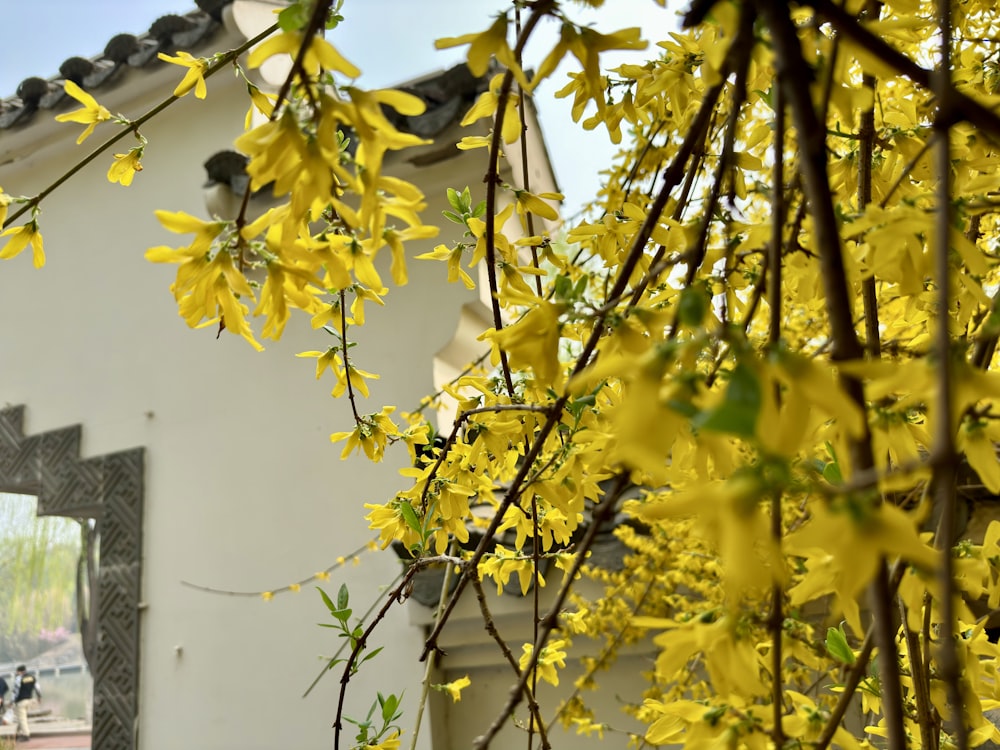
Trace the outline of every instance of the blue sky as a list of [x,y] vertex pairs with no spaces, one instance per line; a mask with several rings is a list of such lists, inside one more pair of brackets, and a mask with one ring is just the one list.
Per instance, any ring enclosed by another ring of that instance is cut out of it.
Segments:
[[[491,14],[510,5],[500,0],[474,0],[468,3],[451,0],[347,0],[342,11],[346,22],[329,37],[333,44],[364,72],[358,84],[369,87],[387,86],[448,67],[464,59],[464,48],[438,51],[433,46],[434,38],[482,30],[490,24]],[[14,94],[20,81],[29,76],[53,77],[64,60],[75,55],[90,57],[100,53],[109,39],[119,33],[142,33],[161,15],[195,10],[195,0],[35,0],[31,2],[0,0],[6,34],[0,49],[0,99]],[[536,100],[552,160],[570,214],[598,189],[598,172],[616,151],[603,130],[580,134],[569,118],[570,101],[552,99],[552,93],[562,87],[566,71],[575,69],[567,62],[538,91]],[[685,6],[675,0],[668,1],[668,9],[659,8],[653,0],[608,0],[605,8],[595,11],[568,4],[572,16],[606,33],[627,26],[642,26],[646,38],[661,39],[675,26],[676,12]],[[559,31],[556,23],[547,23],[533,59],[539,60]],[[640,59],[644,53],[620,53],[611,64]],[[532,49],[529,45],[527,64],[532,64]]]

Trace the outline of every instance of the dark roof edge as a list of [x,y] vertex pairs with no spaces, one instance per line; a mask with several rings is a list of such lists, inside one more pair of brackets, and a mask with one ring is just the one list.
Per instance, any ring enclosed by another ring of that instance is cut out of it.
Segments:
[[59,74],[50,78],[28,77],[20,83],[15,95],[0,100],[0,131],[26,126],[32,121],[37,110],[59,110],[69,97],[64,90],[64,81],[71,80],[88,92],[109,89],[122,80],[129,69],[138,69],[164,64],[157,57],[158,53],[174,54],[179,50],[192,50],[213,38],[222,26],[223,13],[233,0],[193,0],[199,8],[183,15],[165,15],[155,20],[146,32],[138,35],[118,34],[110,39],[101,54],[91,58],[73,56],[65,60],[60,67]]

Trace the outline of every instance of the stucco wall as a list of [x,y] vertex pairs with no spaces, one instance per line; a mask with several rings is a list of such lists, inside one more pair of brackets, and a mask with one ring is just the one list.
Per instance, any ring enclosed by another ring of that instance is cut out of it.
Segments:
[[[186,328],[168,290],[175,268],[149,264],[142,255],[152,244],[182,245],[184,238],[164,231],[151,212],[160,207],[204,216],[202,162],[240,131],[246,107],[230,74],[211,80],[207,102],[188,97],[142,131],[149,140],[143,171],[129,190],[106,182],[107,157],[102,157],[44,203],[40,221],[49,261],[43,270],[33,270],[29,253],[0,265],[0,404],[26,404],[26,434],[82,423],[84,457],[143,445],[147,452],[139,745],[144,750],[199,748],[328,748],[331,742],[338,674],[331,673],[307,700],[299,697],[340,642],[321,623],[326,611],[314,590],[280,596],[273,601],[207,594],[181,585],[186,581],[238,592],[276,588],[326,567],[371,536],[364,523],[362,503],[387,499],[402,482],[389,468],[354,459],[342,461],[327,435],[351,426],[349,405],[329,398],[333,378],[314,381],[314,360],[294,358],[296,352],[327,347],[328,335],[312,331],[305,316],[292,320],[283,339],[258,354],[236,336]],[[383,375],[373,385],[368,411],[389,402],[407,410],[432,389],[432,355],[452,337],[461,305],[479,299],[460,285],[446,285],[444,264],[413,261],[410,286],[390,291],[387,309],[366,305],[368,322],[352,355],[360,367]],[[411,718],[423,666],[415,661],[422,635],[398,609],[380,626],[375,644],[386,649],[352,686],[349,713],[364,715],[377,690],[405,694]],[[48,183],[88,148],[72,146],[77,126],[59,125],[61,138],[48,144],[51,126],[39,122],[24,132],[0,135],[0,152],[13,148],[16,159],[0,167],[0,185],[11,194],[31,194]],[[365,608],[399,570],[393,555],[367,554],[360,565],[334,574],[328,590],[348,582],[357,612]],[[444,186],[480,185],[483,168],[475,152],[428,171],[429,218],[441,216]],[[178,71],[166,69],[143,79],[156,91],[132,101],[117,93],[110,105],[133,117],[170,89]],[[389,467],[407,462],[401,446],[386,459]],[[413,246],[413,254],[427,251],[441,239]]]

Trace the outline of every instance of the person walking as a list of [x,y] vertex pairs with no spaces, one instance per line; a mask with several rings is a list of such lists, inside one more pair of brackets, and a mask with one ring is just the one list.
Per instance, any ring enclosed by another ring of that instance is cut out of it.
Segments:
[[0,725],[4,725],[7,723],[5,718],[4,718],[7,708],[5,701],[7,692],[8,692],[9,688],[8,684],[4,678],[0,675]]
[[19,665],[16,669],[13,688],[13,697],[16,719],[16,741],[26,741],[30,739],[30,730],[28,722],[28,711],[36,706],[42,697],[35,676],[28,672],[25,665]]

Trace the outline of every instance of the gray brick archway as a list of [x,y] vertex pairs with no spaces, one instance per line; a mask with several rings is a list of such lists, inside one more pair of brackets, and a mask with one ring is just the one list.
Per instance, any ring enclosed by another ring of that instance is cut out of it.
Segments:
[[139,448],[83,459],[79,452],[82,427],[78,425],[26,437],[23,431],[24,406],[0,409],[0,491],[37,496],[38,514],[96,519],[100,528],[100,559],[93,611],[97,626],[95,664],[91,665],[94,687],[92,747],[96,750],[135,750],[138,701],[141,571],[144,450]]

